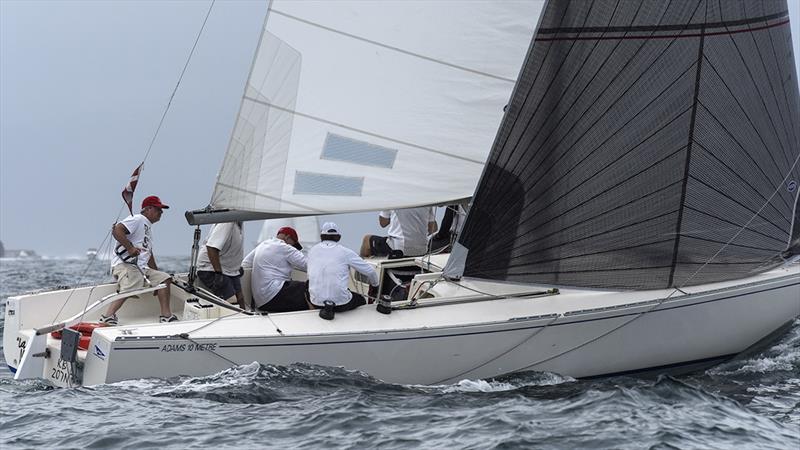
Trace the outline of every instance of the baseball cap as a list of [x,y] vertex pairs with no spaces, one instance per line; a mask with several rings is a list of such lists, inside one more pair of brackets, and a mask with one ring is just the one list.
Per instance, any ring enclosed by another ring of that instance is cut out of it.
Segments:
[[158,196],[149,196],[144,198],[142,202],[142,208],[149,206],[151,206],[163,209],[169,209],[169,206],[162,203]]
[[295,229],[291,227],[285,226],[287,227],[282,227],[278,230],[276,234],[283,234],[291,238],[295,241],[295,244],[291,244],[298,250],[302,250],[302,246],[300,245],[298,235]]
[[320,234],[327,235],[341,235],[341,234],[336,223],[332,222],[326,222],[322,225]]

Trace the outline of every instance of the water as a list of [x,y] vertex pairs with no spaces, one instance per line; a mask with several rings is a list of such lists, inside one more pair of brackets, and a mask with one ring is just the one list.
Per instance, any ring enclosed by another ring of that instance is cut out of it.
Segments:
[[[341,369],[298,364],[287,367],[248,364],[205,377],[136,380],[87,388],[57,389],[39,381],[14,382],[3,361],[0,371],[0,447],[5,448],[310,448],[474,448],[749,448],[800,449],[800,320],[765,351],[719,365],[702,373],[674,378],[645,379],[622,377],[583,381],[548,373],[526,373],[489,380],[466,380],[446,386],[408,386],[383,383],[365,374]],[[10,295],[41,288],[109,280],[104,262],[86,271],[86,260],[0,260],[0,306],[4,318],[5,300]],[[165,258],[159,262],[168,271],[185,271],[186,260]]]

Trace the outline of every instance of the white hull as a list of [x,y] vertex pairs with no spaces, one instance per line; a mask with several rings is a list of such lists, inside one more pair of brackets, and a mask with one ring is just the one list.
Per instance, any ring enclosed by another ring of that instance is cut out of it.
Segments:
[[[90,385],[138,378],[212,374],[236,364],[259,363],[282,365],[301,362],[360,370],[385,381],[410,384],[435,384],[490,377],[526,370],[553,372],[574,377],[590,377],[702,362],[735,355],[759,341],[800,315],[800,265],[795,264],[745,280],[692,287],[665,300],[671,291],[617,292],[564,289],[558,294],[482,300],[474,292],[442,283],[432,290],[438,298],[422,300],[416,309],[395,310],[390,316],[378,313],[372,305],[337,315],[334,321],[322,321],[315,311],[275,314],[268,317],[235,315],[216,320],[186,321],[170,324],[142,324],[95,330],[88,352],[79,352],[83,359],[83,384]],[[10,298],[8,309],[22,311],[22,322],[6,319],[5,338],[6,361],[17,363],[18,355],[14,341],[19,330],[44,325],[30,323],[36,315],[34,304],[54,303],[58,293],[39,294],[40,300],[50,296],[47,302],[28,297]],[[68,384],[65,365],[58,360],[58,341],[48,340],[51,352],[41,376],[61,385]],[[532,292],[531,287],[464,281],[470,289],[506,294]],[[155,309],[155,300],[145,300],[125,305],[131,315],[136,308]],[[173,288],[173,306],[179,307],[186,293]]]

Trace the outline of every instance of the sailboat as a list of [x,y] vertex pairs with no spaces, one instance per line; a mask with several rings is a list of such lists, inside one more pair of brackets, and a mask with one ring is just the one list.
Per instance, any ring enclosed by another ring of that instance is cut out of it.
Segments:
[[[253,361],[281,365],[300,362],[358,370],[391,383],[439,384],[525,371],[547,371],[580,378],[634,373],[691,370],[727,359],[773,338],[800,316],[800,212],[798,208],[800,99],[791,49],[786,1],[642,1],[636,2],[573,1],[481,3],[271,2],[232,138],[208,208],[186,213],[190,225],[456,203],[472,198],[466,221],[451,254],[373,262],[381,275],[377,305],[367,305],[324,322],[314,310],[260,316],[219,303],[179,277],[172,292],[173,311],[204,303],[223,309],[215,318],[158,324],[153,302],[127,302],[117,327],[95,328],[78,351],[49,334],[97,317],[104,304],[124,296],[112,284],[9,298],[3,346],[16,379],[42,377],[57,385],[90,385],[137,378],[208,374]],[[405,297],[396,299],[397,279],[407,284]],[[354,290],[366,288],[354,277]]]

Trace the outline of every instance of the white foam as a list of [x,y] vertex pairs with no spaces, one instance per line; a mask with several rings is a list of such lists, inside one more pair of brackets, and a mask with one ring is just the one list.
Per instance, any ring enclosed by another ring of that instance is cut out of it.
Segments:
[[561,384],[576,381],[571,377],[562,376],[558,374],[546,372],[537,373],[535,379],[527,380],[519,384],[515,384],[507,382],[464,379],[453,385],[443,386],[443,392],[447,393],[458,392],[501,392],[515,390],[527,386],[545,386]]
[[208,391],[212,391],[219,388],[228,387],[235,385],[249,385],[258,374],[260,370],[260,364],[254,361],[248,364],[232,367],[212,375],[200,377],[193,377],[185,379],[178,385],[172,388],[178,391],[184,390],[200,392]]
[[513,390],[517,388],[517,387],[509,383],[493,381],[489,382],[485,380],[470,380],[466,379],[460,381],[454,385],[446,386],[442,391],[446,393],[459,392],[500,392]]
[[789,354],[773,357],[753,359],[747,361],[746,364],[739,368],[736,372],[741,373],[764,373],[776,371],[789,371],[793,370],[793,362],[798,359],[798,355],[795,353],[789,353]]
[[735,361],[721,366],[710,369],[708,372],[715,375],[727,375],[751,373],[766,373],[778,371],[793,371],[795,366],[800,360],[800,351],[790,349],[788,345],[781,345],[771,348],[769,353],[773,353],[777,347],[783,347],[781,352],[772,356],[763,356],[752,358],[739,362],[740,366],[734,368]]
[[152,390],[163,386],[165,381],[162,379],[130,379],[108,384],[119,388],[135,390]]

